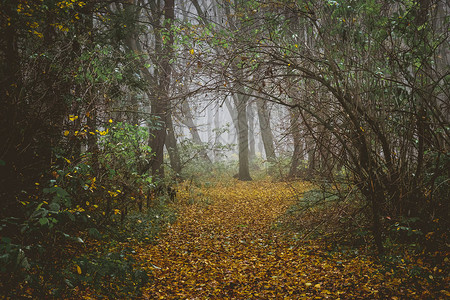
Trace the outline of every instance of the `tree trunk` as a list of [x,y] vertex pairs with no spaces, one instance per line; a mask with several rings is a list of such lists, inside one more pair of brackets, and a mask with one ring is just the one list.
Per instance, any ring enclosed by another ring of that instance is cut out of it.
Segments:
[[150,160],[150,164],[151,176],[159,178],[164,178],[164,168],[163,164],[164,160],[163,156],[164,152],[164,148],[166,137],[166,125],[164,121],[165,117],[164,107],[162,101],[151,101],[151,113],[153,117],[158,117],[158,121],[159,125],[155,128],[155,126],[150,126],[149,133],[150,138],[148,144],[152,151],[153,155]]
[[374,238],[374,242],[377,249],[379,255],[383,255],[384,251],[382,233],[382,226],[380,220],[380,215],[382,195],[382,188],[378,184],[376,180],[375,181],[371,180],[369,184],[371,185],[365,188],[364,196],[368,199],[371,206],[372,220],[372,231]]
[[[7,211],[10,209],[9,205],[16,206],[17,200],[15,197],[22,187],[20,184],[23,180],[26,173],[22,172],[24,156],[18,154],[23,150],[18,146],[23,144],[24,139],[21,133],[23,127],[19,126],[26,114],[25,106],[20,102],[20,93],[22,88],[22,79],[20,75],[20,60],[18,44],[18,35],[15,28],[15,23],[10,26],[5,26],[1,32],[2,34],[0,46],[0,54],[3,59],[0,63],[0,101],[1,105],[0,114],[0,135],[2,138],[0,145],[0,163],[4,164],[0,169],[0,197],[2,200],[2,210]],[[5,16],[12,15],[10,9],[13,5],[5,5]],[[0,212],[0,217],[4,215]]]
[[229,136],[228,143],[231,144],[235,142],[236,141],[236,137],[238,130],[238,122],[237,109],[234,109],[228,98],[224,101],[225,103],[227,108],[232,119],[234,127],[235,127],[236,131],[233,132],[233,135],[229,134]]
[[220,127],[219,110],[220,108],[218,107],[215,114],[214,120],[214,124],[215,130],[216,128],[215,135],[214,144],[215,146],[213,150],[214,150],[214,160],[217,161],[219,156],[219,153],[218,146],[220,142],[220,134],[221,136],[220,130],[218,130]]
[[288,177],[293,178],[297,177],[299,174],[298,167],[302,158],[303,150],[301,139],[299,123],[299,118],[300,114],[298,108],[293,108],[290,113],[290,122],[291,126],[290,128],[293,139],[293,143],[294,149],[291,161],[290,171]]
[[171,167],[174,172],[176,173],[176,177],[180,176],[181,170],[181,165],[179,153],[175,134],[171,115],[170,114],[166,116],[167,137],[166,138],[165,144],[169,154]]
[[[157,56],[157,75],[159,82],[155,96],[151,100],[151,111],[153,116],[159,117],[162,122],[161,127],[156,129],[150,129],[150,134],[149,145],[155,154],[152,158],[150,164],[152,176],[159,178],[164,178],[164,146],[166,141],[167,131],[167,121],[170,116],[170,106],[169,93],[172,69],[170,61],[173,56],[173,50],[172,46],[174,41],[173,32],[171,28],[174,20],[174,0],[165,0],[163,9],[164,21],[164,30],[170,34],[166,40],[159,30],[155,30],[155,48]],[[158,9],[152,13],[159,14]]]
[[[97,135],[93,135],[88,133],[87,135],[88,139],[87,144],[87,151],[91,153],[92,155],[92,164],[93,170],[97,173],[99,169],[98,154],[99,150],[98,143],[98,137]],[[87,125],[89,129],[89,131],[94,132],[97,127],[97,107],[93,107],[87,114]]]
[[237,127],[238,134],[239,166],[239,170],[238,179],[244,181],[248,181],[252,180],[249,169],[249,159],[248,136],[248,130],[247,109],[247,105],[248,97],[240,93],[236,93],[234,96],[235,105],[237,109],[238,129]]
[[261,100],[256,101],[258,116],[259,121],[262,140],[263,142],[266,159],[270,163],[269,170],[269,174],[273,173],[273,168],[272,164],[274,164],[276,160],[275,150],[274,146],[273,135],[270,124],[270,116],[267,110],[266,103]]
[[252,102],[249,102],[247,106],[247,114],[249,133],[248,131],[249,137],[249,160],[251,161],[254,159],[255,155],[255,145],[254,126],[254,114]]
[[[189,104],[188,101],[183,101],[182,104],[182,109],[183,117],[181,121],[184,125],[188,127],[193,139],[194,143],[198,145],[203,145],[203,143],[199,134],[197,126],[195,124],[191,109]],[[204,158],[207,162],[212,163],[212,162],[206,151],[202,148],[199,155]]]

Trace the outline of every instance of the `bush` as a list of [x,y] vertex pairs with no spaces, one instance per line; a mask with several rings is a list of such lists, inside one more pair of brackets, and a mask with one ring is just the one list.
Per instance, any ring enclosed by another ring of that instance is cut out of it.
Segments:
[[[139,288],[147,281],[145,272],[134,266],[131,249],[114,250],[115,240],[126,241],[128,237],[145,241],[153,241],[157,233],[169,222],[174,220],[175,214],[167,208],[164,200],[144,213],[144,205],[150,192],[154,187],[154,182],[143,171],[151,155],[151,150],[146,144],[149,129],[120,122],[116,123],[110,121],[103,129],[97,131],[99,151],[67,157],[62,150],[55,151],[56,160],[50,169],[42,175],[32,191],[23,192],[18,202],[20,214],[5,216],[0,219],[0,234],[1,238],[0,251],[0,287],[2,294],[10,296],[53,297],[70,294],[73,289],[87,288],[98,291],[108,297],[135,296],[139,294]],[[87,242],[102,246],[93,251],[101,250],[99,255],[85,254]],[[114,285],[112,290],[103,283],[111,281]],[[81,272],[72,273],[75,265],[81,268]],[[103,242],[103,237],[108,238],[108,243]],[[62,267],[69,264],[69,269]]]
[[126,247],[125,248],[116,250],[106,249],[103,253],[95,252],[85,254],[73,260],[68,268],[63,271],[66,275],[64,281],[67,286],[80,292],[89,287],[89,290],[95,289],[95,298],[102,296],[109,299],[130,298],[134,298],[142,294],[140,289],[147,283],[151,276],[148,271],[135,267],[136,262],[133,257],[134,251],[133,249]]

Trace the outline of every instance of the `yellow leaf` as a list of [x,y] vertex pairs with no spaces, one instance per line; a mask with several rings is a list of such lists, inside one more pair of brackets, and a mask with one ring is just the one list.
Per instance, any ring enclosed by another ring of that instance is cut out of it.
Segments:
[[73,115],[69,115],[69,119],[70,121],[74,121],[79,118],[77,117],[79,116]]
[[81,270],[80,266],[76,265],[77,273],[81,275],[82,274],[82,270]]
[[191,55],[195,54],[194,53],[194,49],[191,49],[190,52]]
[[110,123],[113,123],[113,120],[111,119],[110,118],[108,122]]
[[445,290],[441,290],[440,292],[448,297],[450,297],[450,292],[449,292]]
[[67,130],[65,131],[64,132],[64,136],[68,136],[70,132]]
[[320,284],[317,284],[313,287],[318,288],[322,287],[321,286]]
[[312,285],[312,283],[305,283],[305,286],[308,287]]

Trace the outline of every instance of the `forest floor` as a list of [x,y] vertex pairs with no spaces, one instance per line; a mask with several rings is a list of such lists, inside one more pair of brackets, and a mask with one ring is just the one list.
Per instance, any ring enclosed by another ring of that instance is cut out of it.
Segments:
[[[300,240],[293,234],[278,228],[283,215],[289,207],[297,201],[301,194],[312,187],[306,183],[276,183],[268,181],[240,182],[230,182],[195,188],[187,185],[179,189],[177,202],[178,218],[160,236],[156,245],[141,245],[135,248],[139,262],[151,273],[151,278],[143,293],[143,299],[335,299],[448,299],[449,292],[441,288],[436,289],[432,276],[410,279],[400,272],[390,272],[372,256],[356,255],[351,256],[326,250],[316,242]],[[443,270],[434,270],[437,274]],[[402,269],[400,261],[398,270]]]

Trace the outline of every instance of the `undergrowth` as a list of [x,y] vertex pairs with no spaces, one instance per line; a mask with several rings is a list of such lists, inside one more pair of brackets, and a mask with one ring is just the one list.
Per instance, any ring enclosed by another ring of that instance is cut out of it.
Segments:
[[419,218],[400,219],[393,221],[393,217],[385,216],[382,221],[386,229],[383,234],[385,251],[382,256],[377,256],[374,248],[370,222],[371,215],[367,213],[367,205],[357,190],[351,186],[345,186],[341,185],[337,188],[325,183],[316,186],[299,197],[296,200],[276,222],[276,228],[284,234],[289,234],[294,241],[313,241],[329,253],[339,253],[349,257],[355,257],[366,255],[376,258],[379,265],[377,272],[378,276],[394,281],[405,294],[414,293],[413,290],[422,290],[425,285],[431,287],[431,290],[423,290],[423,297],[428,297],[432,294],[442,294],[438,298],[450,294],[444,289],[448,282],[449,266],[448,268],[449,255],[448,251],[429,251],[429,249],[442,248],[442,246],[434,245],[430,246],[434,241],[423,242],[424,238],[427,234],[420,231],[415,225]]

